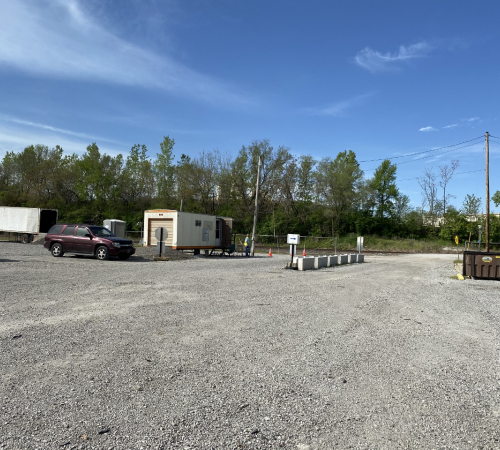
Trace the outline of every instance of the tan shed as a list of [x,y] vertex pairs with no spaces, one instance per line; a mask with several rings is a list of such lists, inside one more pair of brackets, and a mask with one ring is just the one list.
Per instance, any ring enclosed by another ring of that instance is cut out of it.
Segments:
[[202,214],[183,212],[175,210],[149,210],[144,212],[144,246],[156,246],[157,242],[155,235],[157,228],[163,227],[167,230],[165,242],[165,245],[174,249],[185,250],[208,249],[220,248],[225,249],[229,248],[231,244],[232,228],[232,219]]

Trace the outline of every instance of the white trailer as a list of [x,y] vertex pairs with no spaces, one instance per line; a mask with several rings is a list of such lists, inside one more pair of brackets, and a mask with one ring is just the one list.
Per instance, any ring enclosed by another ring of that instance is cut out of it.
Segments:
[[32,241],[34,236],[40,233],[47,233],[50,228],[57,223],[58,214],[57,210],[37,208],[19,207],[10,207],[0,206],[0,232],[5,232],[17,234],[23,243],[28,243]]
[[183,212],[175,210],[149,210],[144,212],[144,246],[156,246],[157,240],[155,233],[158,227],[164,227],[167,231],[165,238],[165,246],[180,250],[219,249],[229,249],[231,245],[232,231],[232,218],[193,213]]

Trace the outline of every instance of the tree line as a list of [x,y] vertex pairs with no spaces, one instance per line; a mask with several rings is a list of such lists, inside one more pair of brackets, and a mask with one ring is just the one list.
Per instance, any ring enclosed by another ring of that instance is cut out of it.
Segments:
[[[143,219],[143,211],[149,209],[172,209],[231,217],[235,219],[235,231],[247,233],[252,227],[259,155],[262,161],[259,194],[258,234],[281,235],[292,232],[304,235],[335,236],[351,233],[410,238],[421,238],[439,234],[446,238],[461,233],[462,240],[470,227],[465,215],[479,212],[480,201],[469,195],[460,211],[449,205],[450,194],[445,190],[459,162],[440,168],[440,179],[428,169],[419,180],[423,195],[423,209],[411,208],[409,196],[401,194],[396,184],[396,166],[387,159],[382,162],[371,177],[365,177],[353,150],[339,152],[335,158],[325,157],[318,161],[309,155],[294,156],[288,147],[272,147],[268,140],[256,141],[242,148],[234,158],[217,150],[202,152],[194,158],[183,154],[176,160],[174,153],[174,140],[167,135],[161,143],[155,159],[150,159],[146,145],[134,145],[127,156],[112,156],[102,153],[94,142],[82,155],[66,155],[61,147],[50,148],[43,145],[31,145],[19,153],[7,152],[0,165],[0,204],[6,206],[26,206],[58,209],[60,221],[101,224],[106,217],[126,220],[128,230],[139,230],[137,223]],[[492,224],[492,240],[500,240],[500,227]],[[446,217],[437,229],[433,224],[437,216]],[[499,200],[497,192],[492,200]]]

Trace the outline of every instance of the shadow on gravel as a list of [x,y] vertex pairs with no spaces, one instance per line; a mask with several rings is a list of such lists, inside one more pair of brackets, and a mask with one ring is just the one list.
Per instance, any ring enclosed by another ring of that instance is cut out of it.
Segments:
[[[153,260],[152,258],[150,259],[139,256],[132,256],[128,259],[124,260],[122,260],[116,257],[110,257],[108,261],[110,261],[124,263],[124,264],[133,262],[138,263],[152,262]],[[97,260],[94,256],[90,255],[64,255],[64,259],[68,258],[69,259],[92,260],[98,261]]]
[[21,262],[18,260],[4,259],[0,258],[0,262]]

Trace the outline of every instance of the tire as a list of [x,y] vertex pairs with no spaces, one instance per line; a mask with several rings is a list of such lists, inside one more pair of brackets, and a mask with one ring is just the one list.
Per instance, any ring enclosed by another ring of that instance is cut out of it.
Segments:
[[55,257],[62,257],[64,254],[63,248],[61,244],[57,243],[56,243],[51,246],[51,254]]
[[31,242],[32,240],[32,236],[28,234],[23,234],[21,238],[21,242],[24,244],[27,244]]
[[120,260],[124,260],[129,259],[131,255],[127,254],[123,254],[125,255],[120,254],[119,257]]
[[108,248],[105,246],[99,246],[96,250],[95,255],[97,259],[102,261],[107,260],[109,259],[109,255]]

